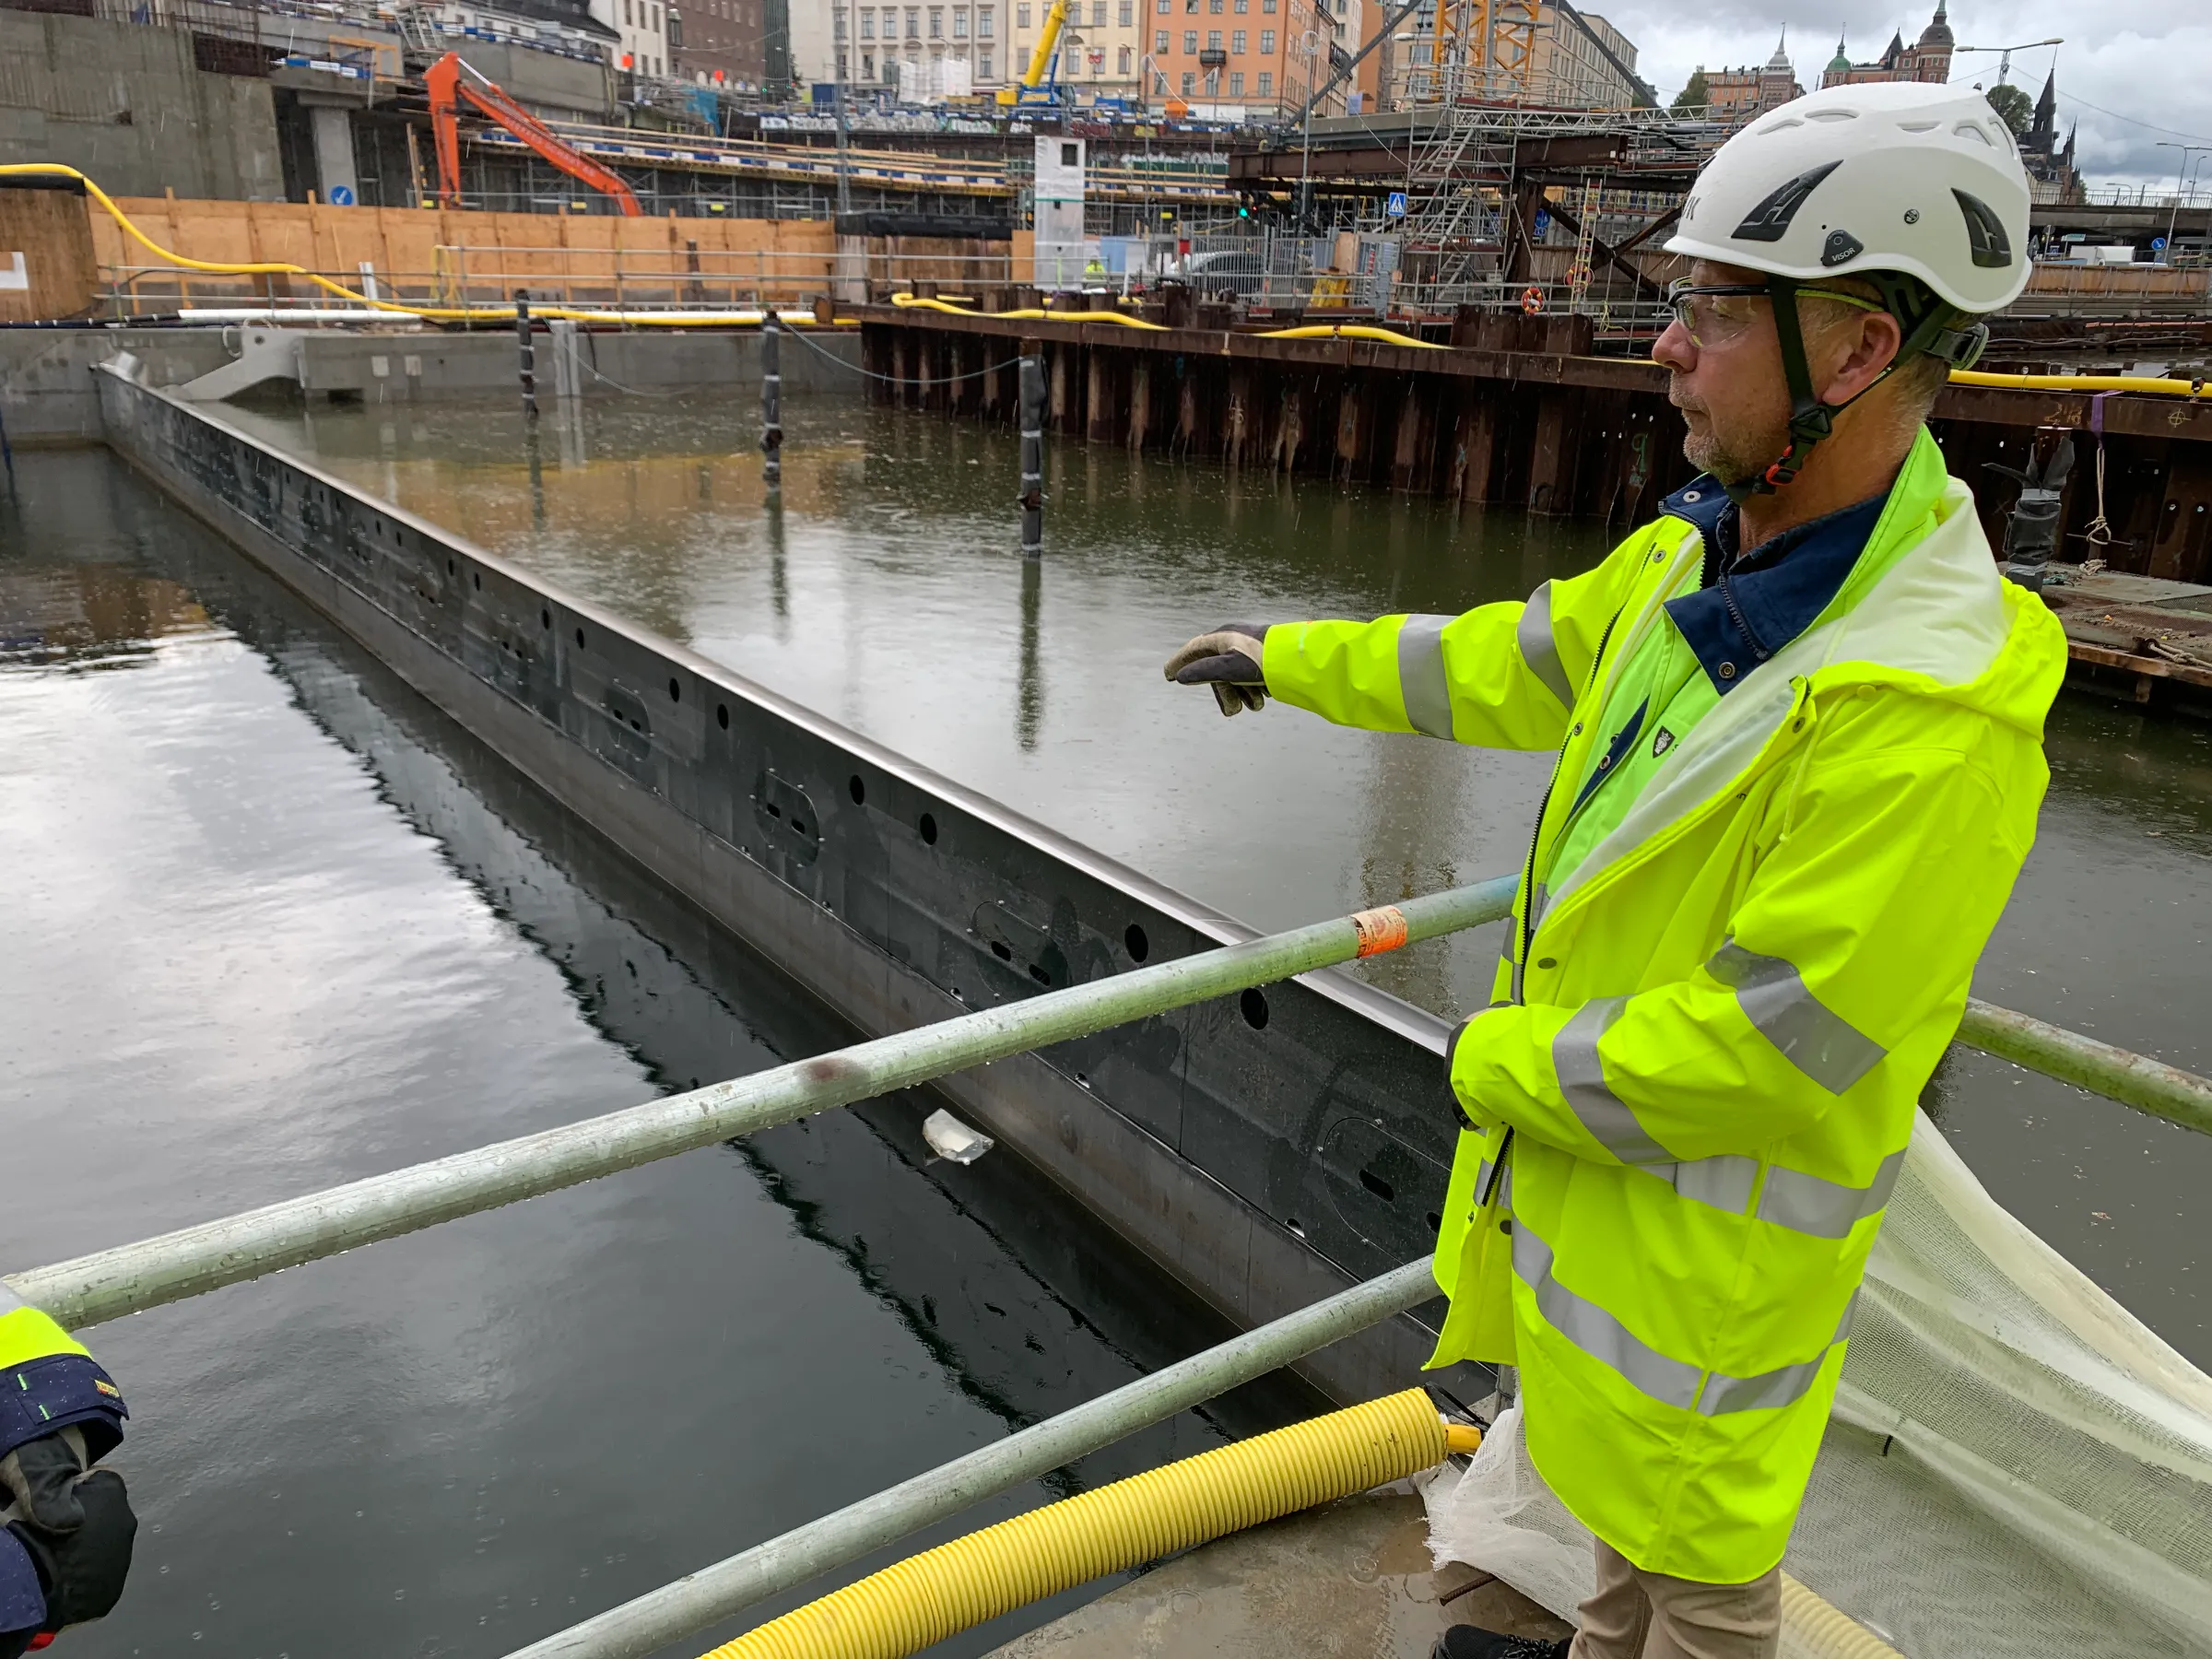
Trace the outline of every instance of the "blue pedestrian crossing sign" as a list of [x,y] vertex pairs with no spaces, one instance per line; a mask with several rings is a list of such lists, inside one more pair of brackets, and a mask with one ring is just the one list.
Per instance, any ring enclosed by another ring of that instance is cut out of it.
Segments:
[[1394,191],[1389,194],[1385,210],[1386,217],[1400,218],[1405,217],[1407,211],[1407,202],[1406,194],[1402,191]]

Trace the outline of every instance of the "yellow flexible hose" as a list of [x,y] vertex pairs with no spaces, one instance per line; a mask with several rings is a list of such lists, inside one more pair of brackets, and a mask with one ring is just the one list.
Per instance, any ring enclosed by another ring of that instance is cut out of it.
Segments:
[[1783,1625],[1790,1631],[1795,1646],[1825,1659],[1904,1659],[1895,1648],[1785,1572],[1781,1578]]
[[[1056,320],[1080,322],[1107,321],[1137,330],[1166,332],[1165,325],[1112,312],[1074,312],[1035,308],[990,312],[976,312],[938,298],[925,298],[898,291],[890,296],[892,305],[904,309],[925,309],[959,316],[979,316],[1000,320]],[[1256,333],[1253,338],[1359,338],[1425,349],[1449,348],[1383,328],[1359,324],[1309,324]]]
[[[379,312],[432,321],[508,321],[514,315],[510,308],[430,307],[374,299],[312,270],[287,262],[234,262],[196,260],[163,248],[145,234],[95,181],[76,168],[61,163],[0,164],[0,178],[29,175],[68,178],[76,181],[124,233],[162,262],[178,268],[215,275],[302,276],[333,296]],[[532,315],[542,319],[654,326],[690,327],[730,326],[727,321],[712,318],[662,318],[649,312],[537,306]],[[853,321],[841,318],[833,326],[855,326]]]
[[[1144,1564],[1216,1537],[1433,1467],[1448,1454],[1447,1427],[1422,1390],[1416,1389],[1208,1452],[1026,1513],[896,1564],[715,1648],[705,1659],[899,1659],[994,1617],[1108,1573]],[[1455,1436],[1464,1448],[1471,1429]]]
[[2108,375],[2010,374],[1953,370],[1948,377],[1953,384],[2016,389],[2040,389],[2100,392],[2123,392],[2194,396],[2203,394],[2205,383],[2180,379]]
[[1409,336],[1398,332],[1376,326],[1355,324],[1313,325],[1297,326],[1261,334],[1256,337],[1272,338],[1322,338],[1337,337],[1364,339],[1424,349],[1449,350],[1448,347]]

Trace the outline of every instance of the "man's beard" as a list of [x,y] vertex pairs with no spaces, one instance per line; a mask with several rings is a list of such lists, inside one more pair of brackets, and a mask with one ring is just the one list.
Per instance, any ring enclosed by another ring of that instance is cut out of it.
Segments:
[[[1686,424],[1683,451],[1690,464],[1724,485],[1736,484],[1759,475],[1787,447],[1786,435],[1771,445],[1759,444],[1755,438],[1748,446],[1739,436],[1733,441],[1723,437],[1709,410],[1700,409],[1707,423],[1702,430]],[[1763,452],[1755,457],[1742,453],[1745,448],[1755,446]]]

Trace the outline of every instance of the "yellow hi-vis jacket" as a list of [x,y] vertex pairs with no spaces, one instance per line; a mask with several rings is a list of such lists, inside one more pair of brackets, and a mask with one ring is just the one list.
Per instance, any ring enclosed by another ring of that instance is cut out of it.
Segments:
[[1461,616],[1277,625],[1265,638],[1267,691],[1343,724],[1503,747],[1560,747],[1491,1005],[1454,1037],[1451,1085],[1474,1127],[1461,1133],[1434,1266],[1453,1307],[1435,1359],[1518,1362],[1531,1458],[1571,1512],[1641,1568],[1705,1583],[1743,1583],[1780,1561],[1823,1432],[1864,1267],[1908,1143],[1917,1098],[1956,1029],[1973,969],[2026,855],[2047,779],[2041,726],[2065,672],[2064,633],[2040,600],[2001,580],[1971,500],[1924,429],[1843,585],[1807,628],[1679,731],[1595,842],[1551,879],[1574,794],[1624,717],[1607,700],[1667,616],[1662,602],[1699,589],[1705,547],[1695,525],[1666,516],[1628,538],[1594,571]]

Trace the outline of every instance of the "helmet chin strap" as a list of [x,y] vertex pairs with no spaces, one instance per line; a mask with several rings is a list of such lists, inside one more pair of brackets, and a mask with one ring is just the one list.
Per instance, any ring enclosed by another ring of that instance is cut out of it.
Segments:
[[1971,368],[1986,347],[1989,327],[1950,311],[1911,279],[1886,273],[1871,273],[1869,276],[1882,294],[1885,311],[1896,320],[1904,335],[1891,361],[1861,391],[1840,404],[1828,404],[1814,394],[1796,300],[1806,286],[1792,277],[1770,274],[1767,283],[1791,406],[1788,426],[1789,442],[1783,454],[1758,475],[1722,487],[1739,508],[1754,496],[1773,494],[1794,479],[1813,447],[1831,434],[1835,417],[1889,376],[1901,364],[1922,352],[1938,357],[1954,369]]
[[1724,485],[1724,488],[1739,508],[1754,496],[1774,493],[1795,478],[1813,447],[1831,434],[1835,416],[1889,375],[1900,359],[1895,359],[1865,387],[1842,404],[1831,405],[1821,400],[1813,391],[1797,304],[1801,284],[1787,276],[1770,276],[1767,282],[1791,406],[1788,424],[1789,442],[1783,454],[1759,473],[1739,481]]

